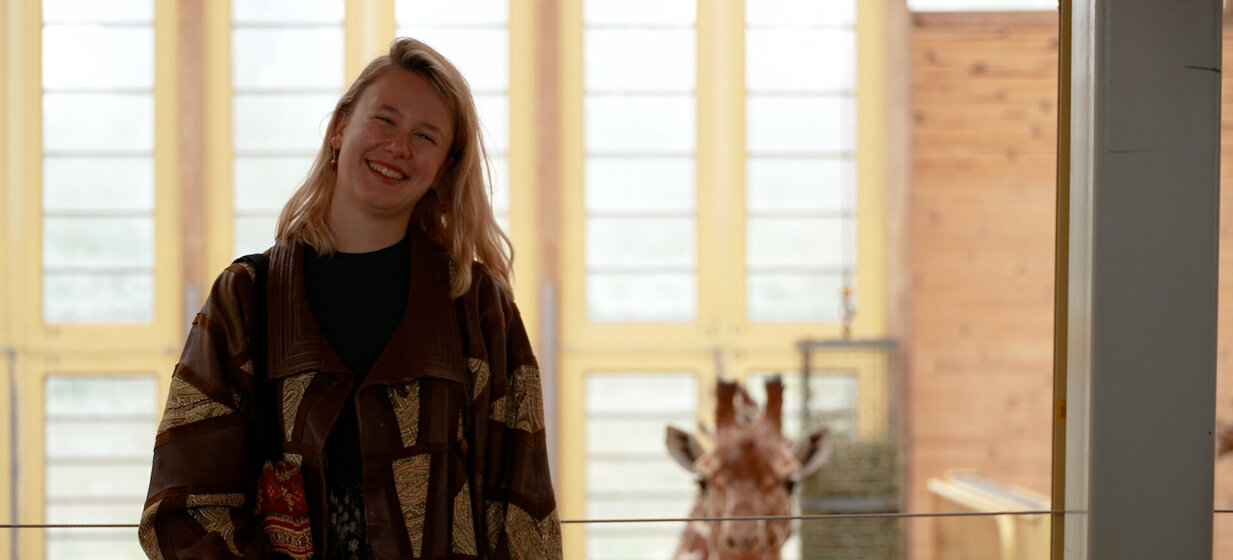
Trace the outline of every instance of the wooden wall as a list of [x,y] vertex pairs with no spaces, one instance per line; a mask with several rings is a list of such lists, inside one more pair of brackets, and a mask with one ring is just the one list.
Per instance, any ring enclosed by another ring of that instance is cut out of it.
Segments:
[[[911,510],[931,509],[924,481],[951,468],[975,468],[989,478],[1049,493],[1050,485],[1051,436],[1050,427],[1057,76],[1057,18],[1052,13],[1007,13],[999,14],[915,14],[912,23],[912,181],[908,231],[912,249],[909,430],[912,460],[908,468]],[[1219,303],[1217,420],[1233,423],[1233,77],[1224,74],[1220,280],[1221,299]],[[1233,510],[1233,456],[1216,461],[1215,508]],[[1214,559],[1233,559],[1233,515],[1215,516]],[[928,521],[910,524],[912,560],[931,559],[932,538]],[[1224,41],[1224,60],[1233,61],[1233,41]]]
[[[955,468],[976,469],[987,478],[1050,493],[1055,180],[1058,35],[1056,15],[1045,13],[1003,13],[999,14],[916,14],[913,18],[911,96],[912,121],[912,178],[909,225],[912,259],[911,336],[909,346],[909,510],[929,510],[933,508],[924,482]],[[932,524],[926,520],[910,524],[912,560],[932,558]]]

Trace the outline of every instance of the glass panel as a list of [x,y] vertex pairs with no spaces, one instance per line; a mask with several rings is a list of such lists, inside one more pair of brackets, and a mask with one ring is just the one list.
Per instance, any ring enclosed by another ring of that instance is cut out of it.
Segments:
[[92,420],[84,422],[73,421],[49,422],[46,427],[45,451],[48,459],[78,458],[87,457],[110,459],[142,459],[150,457],[152,444],[156,436],[156,425],[152,422],[143,420],[135,421],[109,421]]
[[588,267],[692,267],[695,261],[695,220],[691,218],[589,218],[586,225],[586,259]]
[[97,89],[122,88],[136,88],[149,89],[153,87],[154,40],[152,28],[114,27],[103,27],[88,25],[54,25],[43,29],[43,84],[46,89],[80,88]]
[[586,378],[586,409],[588,414],[613,414],[660,413],[674,418],[683,417],[692,418],[698,406],[696,383],[693,375],[688,373],[666,373],[657,372],[645,374],[621,373],[592,374]]
[[[585,386],[587,425],[586,451],[587,463],[586,473],[587,487],[586,514],[588,519],[643,519],[687,515],[693,497],[692,475],[671,459],[664,445],[666,427],[671,424],[692,427],[697,403],[696,382],[692,374],[664,372],[628,373],[588,373]],[[650,558],[671,556],[683,525],[675,523],[651,523],[632,525],[587,525],[588,558]]]
[[147,321],[153,318],[153,277],[149,274],[70,274],[44,273],[43,300],[44,320],[50,323],[80,322]]
[[[646,558],[670,558],[677,547],[681,533],[685,527],[685,523],[634,523],[614,525],[587,525],[587,560],[630,560]],[[670,510],[663,515],[684,517],[684,513],[674,513]]]
[[485,146],[488,150],[498,152],[507,152],[509,148],[509,105],[508,98],[504,95],[481,95],[474,96],[480,119],[481,129],[484,135]]
[[504,29],[460,29],[411,27],[397,30],[398,36],[410,36],[425,42],[454,64],[467,80],[474,91],[500,91],[508,88],[509,80],[509,46],[508,31]]
[[51,151],[97,150],[106,151],[129,150],[151,151],[153,147],[153,96],[149,94],[78,94],[48,93],[43,96],[43,117],[44,149]]
[[152,212],[154,203],[153,159],[146,157],[104,158],[100,157],[48,157],[44,159],[43,190],[43,206],[45,211],[109,211]]
[[757,30],[751,29],[746,31],[746,85],[751,90],[850,90],[854,87],[855,73],[855,32],[850,30],[816,29],[787,29]]
[[495,157],[489,156],[491,180],[491,197],[490,202],[496,215],[508,215],[510,208],[510,187],[509,162],[507,158],[501,157]]
[[274,244],[275,229],[277,218],[276,214],[267,216],[254,216],[236,217],[234,221],[235,226],[234,251],[236,257],[256,253],[263,252]]
[[489,25],[504,24],[509,19],[508,4],[509,0],[454,0],[450,2],[442,2],[438,0],[395,0],[395,19],[401,25]]
[[851,209],[852,202],[849,198],[855,190],[854,163],[851,159],[752,159],[747,162],[748,188],[746,205],[749,212],[839,212]]
[[585,105],[586,117],[585,125],[587,149],[592,152],[617,151],[628,151],[642,154],[662,151],[693,152],[695,144],[695,100],[690,96],[636,96],[595,95],[587,97]]
[[267,88],[271,89],[316,88],[338,89],[343,77],[343,31],[339,28],[303,28],[243,29],[233,30],[233,87],[237,89]]
[[620,25],[692,25],[696,18],[696,0],[586,0],[584,4],[584,19],[587,24]]
[[692,91],[695,87],[695,35],[693,30],[588,30],[585,34],[585,51],[584,66],[586,70],[585,86],[587,90],[622,91]]
[[799,151],[823,151],[840,152],[852,150],[854,145],[855,102],[849,97],[750,96],[747,100],[748,149],[752,152]]
[[[670,459],[666,451],[658,460],[612,460],[588,459],[586,473],[589,491],[596,483],[601,488],[619,488],[622,492],[635,493],[651,492],[660,493],[678,492],[683,488],[690,488],[693,483],[693,476]],[[688,511],[688,503],[684,503],[680,509],[682,515]]]
[[847,220],[839,218],[752,218],[748,220],[747,243],[747,263],[752,267],[768,266],[809,267],[837,267],[847,265],[851,251],[844,225]]
[[157,408],[159,404],[157,380],[152,376],[95,377],[77,377],[56,376],[48,378],[45,384],[46,415],[50,417],[64,415],[78,417],[109,416],[146,416],[153,422],[160,412]]
[[697,290],[694,275],[690,273],[626,274],[608,274],[590,273],[587,278],[586,292],[587,296],[587,317],[594,321],[689,321],[695,318],[697,311]]
[[844,282],[840,274],[775,274],[751,272],[748,277],[747,312],[752,321],[838,321],[842,315],[840,304]]
[[279,95],[236,95],[234,101],[235,121],[235,147],[236,151],[255,150],[276,150],[299,151],[314,154],[321,144],[337,99],[336,95],[299,94]]
[[45,267],[101,267],[152,267],[154,246],[153,219],[144,217],[132,218],[127,217],[71,218],[46,217],[44,221],[44,240],[43,263]]
[[[47,508],[47,518],[49,523],[56,524],[137,524],[140,520],[140,510],[135,511],[129,504],[118,505],[79,503],[75,504],[49,504]],[[148,446],[153,440],[152,434],[150,440],[145,442]],[[126,535],[131,539],[131,532]]]
[[280,211],[292,193],[300,186],[313,162],[313,156],[301,157],[237,157],[234,162],[235,185],[234,194],[234,206],[236,210],[244,211],[263,210],[273,212]]
[[588,213],[601,214],[606,212],[691,213],[695,210],[695,163],[692,159],[680,158],[590,158],[586,163],[586,208]]
[[128,0],[101,2],[97,0],[42,0],[43,20],[50,22],[113,22],[136,23],[152,22],[154,13],[154,0]]
[[294,23],[342,23],[344,16],[344,0],[244,0],[231,3],[233,19],[236,23],[266,22],[283,24]]
[[749,25],[775,25],[796,26],[819,25],[851,25],[855,23],[857,2],[853,0],[758,0],[745,2],[746,20]]
[[137,539],[133,537],[133,529],[93,529],[78,531],[72,540],[49,538],[47,545],[47,560],[75,560],[88,557],[93,560],[130,560],[134,558],[142,558],[144,554]]
[[147,460],[130,465],[99,464],[89,465],[68,464],[62,465],[49,465],[46,470],[47,498],[52,499],[60,497],[85,497],[114,499],[115,501],[132,500],[138,505],[144,500],[149,484],[151,463]]

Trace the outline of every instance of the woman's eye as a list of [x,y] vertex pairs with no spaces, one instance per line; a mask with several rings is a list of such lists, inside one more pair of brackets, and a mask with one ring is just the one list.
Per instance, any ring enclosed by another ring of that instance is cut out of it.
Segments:
[[393,124],[393,120],[388,117],[382,116],[378,116],[377,119],[387,124]]

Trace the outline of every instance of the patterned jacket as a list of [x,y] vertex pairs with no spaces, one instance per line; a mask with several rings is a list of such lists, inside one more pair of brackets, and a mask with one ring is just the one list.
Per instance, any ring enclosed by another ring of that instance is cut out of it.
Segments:
[[[373,558],[475,559],[483,546],[487,558],[553,559],[562,557],[560,530],[548,469],[539,371],[517,309],[510,296],[481,264],[474,264],[471,289],[458,299],[450,299],[451,267],[447,253],[412,226],[410,287],[406,315],[356,393],[367,527]],[[152,477],[139,531],[142,546],[150,558],[265,558],[265,543],[252,510],[260,459],[252,422],[253,375],[249,333],[253,332],[254,271],[234,263],[219,276],[202,311],[197,315],[172,378],[169,397],[155,443]],[[268,371],[283,440],[283,459],[302,466],[317,557],[326,549],[323,447],[331,427],[355,381],[328,344],[310,312],[303,279],[303,245],[277,245],[270,250]],[[465,399],[471,399],[469,431]]]

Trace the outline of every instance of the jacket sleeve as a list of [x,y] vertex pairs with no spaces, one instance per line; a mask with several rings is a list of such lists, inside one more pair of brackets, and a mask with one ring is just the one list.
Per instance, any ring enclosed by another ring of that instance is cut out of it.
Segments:
[[486,479],[486,522],[490,548],[494,559],[519,558],[562,559],[562,537],[548,462],[540,372],[517,307],[507,297],[498,297],[497,313],[487,312],[485,335],[492,374]]
[[263,539],[251,512],[257,473],[246,418],[252,383],[252,364],[247,333],[251,332],[253,285],[249,270],[235,263],[218,277],[204,306],[193,322],[183,351],[172,376],[166,407],[156,436],[150,485],[138,532],[142,547],[150,559],[229,558],[265,558]]

